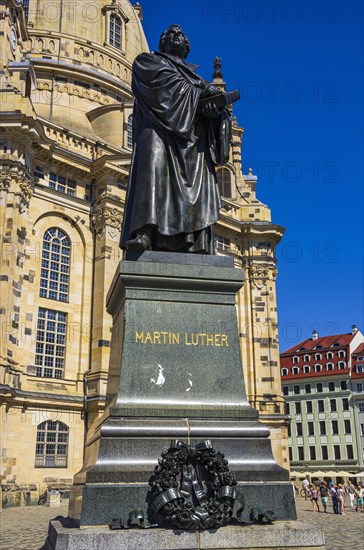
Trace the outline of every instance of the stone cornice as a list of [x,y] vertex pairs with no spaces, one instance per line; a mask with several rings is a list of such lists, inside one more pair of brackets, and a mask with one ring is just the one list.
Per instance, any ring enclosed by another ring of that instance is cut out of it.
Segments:
[[36,119],[21,112],[8,111],[10,112],[1,112],[2,128],[3,133],[2,138],[7,137],[11,134],[18,133],[23,145],[28,140],[30,146],[35,145],[37,149],[41,146],[49,146],[52,144],[52,140],[47,137],[43,124],[41,123],[41,119]]
[[[74,395],[66,395],[54,394],[16,389],[9,386],[1,384],[0,387],[0,394],[5,401],[8,396],[12,406],[19,405],[26,401],[47,400],[51,402],[48,406],[61,407],[67,407],[67,409],[71,407],[79,408],[79,405],[83,404],[83,397]],[[45,379],[38,378],[40,381]]]
[[253,239],[265,237],[273,240],[276,244],[279,243],[285,232],[285,227],[269,222],[244,222],[240,222],[241,232],[244,239]]
[[32,64],[36,72],[41,71],[45,73],[49,72],[49,78],[51,79],[52,73],[56,71],[58,75],[63,75],[68,78],[75,80],[85,77],[87,78],[87,83],[92,83],[101,86],[105,89],[107,89],[118,95],[124,95],[126,100],[132,100],[132,95],[131,86],[122,79],[117,78],[108,73],[107,71],[103,72],[73,63],[68,63],[54,59],[47,59],[39,57],[27,57],[27,58]]
[[130,152],[126,151],[119,152],[111,155],[103,155],[95,160],[92,165],[92,177],[96,178],[100,178],[107,177],[108,173],[118,174],[124,177],[128,177],[131,160],[131,156]]

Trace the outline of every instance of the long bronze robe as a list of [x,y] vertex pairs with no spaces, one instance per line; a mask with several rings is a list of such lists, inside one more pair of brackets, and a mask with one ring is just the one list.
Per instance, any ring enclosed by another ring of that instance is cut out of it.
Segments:
[[218,220],[221,201],[214,166],[227,162],[231,135],[231,121],[226,112],[213,119],[198,113],[198,103],[201,92],[201,78],[194,72],[197,67],[171,55],[159,53],[142,53],[134,60],[132,86],[135,99],[133,118],[133,153],[121,242],[121,247],[125,248],[126,241],[134,237],[143,226],[151,223],[157,230],[153,238],[153,249],[161,249],[212,253],[212,225]]

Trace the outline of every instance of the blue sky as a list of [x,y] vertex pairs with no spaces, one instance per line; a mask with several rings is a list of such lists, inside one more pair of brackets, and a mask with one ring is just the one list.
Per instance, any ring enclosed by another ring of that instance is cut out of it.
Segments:
[[193,46],[188,60],[200,64],[199,73],[207,79],[211,78],[213,57],[218,56],[223,59],[223,73],[228,89],[239,89],[242,97],[233,110],[240,125],[245,128],[242,154],[244,174],[250,166],[258,176],[257,197],[272,209],[272,222],[286,226],[286,233],[277,251],[279,273],[277,284],[280,347],[282,351],[310,336],[314,328],[320,335],[350,332],[353,323],[363,331],[363,82],[363,3],[359,1],[283,1],[279,0],[215,1],[140,0],[144,15],[143,24],[150,48],[157,49],[160,33],[172,23],[180,23]]

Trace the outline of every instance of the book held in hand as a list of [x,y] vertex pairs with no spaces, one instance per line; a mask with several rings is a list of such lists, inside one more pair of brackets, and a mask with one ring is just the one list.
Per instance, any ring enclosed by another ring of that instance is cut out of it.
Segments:
[[200,112],[205,104],[210,103],[221,109],[231,104],[240,99],[240,93],[236,90],[229,92],[224,92],[204,98],[199,100],[198,109]]

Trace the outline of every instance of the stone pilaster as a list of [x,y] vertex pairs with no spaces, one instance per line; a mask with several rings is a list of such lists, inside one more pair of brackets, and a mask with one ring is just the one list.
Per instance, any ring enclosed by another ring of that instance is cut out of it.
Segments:
[[91,217],[91,222],[94,234],[93,269],[93,284],[94,292],[93,297],[92,350],[91,371],[88,376],[88,396],[98,398],[89,401],[89,420],[90,424],[99,414],[104,406],[103,398],[106,394],[106,387],[108,374],[111,339],[111,332],[112,320],[106,312],[106,296],[119,261],[121,257],[121,252],[119,248],[122,220],[122,209],[120,203],[110,196],[107,189],[93,206]]
[[19,346],[20,328],[20,308],[24,273],[25,251],[27,232],[28,210],[34,186],[34,181],[28,170],[21,163],[13,163],[11,167],[4,162],[2,168],[1,181],[0,222],[0,230],[2,239],[1,262],[1,286],[2,304],[0,312],[1,326],[1,351],[2,363],[5,368],[9,367],[13,368],[21,363],[20,358],[21,350]]
[[273,442],[273,450],[276,459],[282,466],[287,466],[288,452],[287,445],[281,440],[287,438],[287,426],[284,414],[284,403],[281,393],[281,384],[279,362],[278,329],[276,293],[276,281],[277,273],[275,253],[275,249],[284,232],[283,228],[268,222],[253,223],[242,223],[241,249],[243,266],[245,274],[245,284],[238,298],[240,317],[240,331],[244,371],[248,398],[251,404],[259,411],[262,421],[268,424],[271,429],[271,438]]

